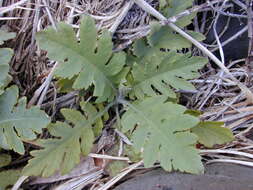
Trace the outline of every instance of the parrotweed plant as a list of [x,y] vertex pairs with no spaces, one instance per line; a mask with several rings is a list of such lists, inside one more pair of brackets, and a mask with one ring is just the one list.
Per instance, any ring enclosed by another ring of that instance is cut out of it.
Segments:
[[[60,138],[48,139],[39,142],[43,149],[30,152],[34,157],[24,169],[24,175],[37,175],[48,176],[53,174],[57,169],[61,168],[62,173],[66,173],[80,162],[80,154],[87,155],[91,150],[94,139],[94,123],[115,104],[123,104],[125,111],[121,116],[121,122],[120,130],[131,135],[131,140],[136,151],[142,152],[145,166],[152,166],[156,161],[160,161],[162,167],[170,172],[172,169],[194,173],[203,171],[200,156],[195,146],[199,137],[190,130],[198,127],[205,128],[199,125],[199,118],[186,113],[187,109],[181,105],[175,103],[176,95],[173,89],[194,89],[193,85],[186,80],[198,77],[198,69],[202,68],[207,61],[206,58],[192,56],[188,54],[177,53],[175,50],[190,46],[188,42],[176,44],[177,40],[184,40],[179,35],[175,34],[168,28],[155,23],[149,35],[145,38],[136,41],[133,46],[133,53],[127,54],[123,52],[113,53],[111,35],[106,30],[98,37],[94,20],[89,17],[85,17],[80,24],[80,42],[76,39],[74,30],[66,23],[59,23],[56,31],[52,28],[38,33],[37,40],[41,48],[48,51],[48,57],[52,60],[58,61],[60,64],[55,74],[58,78],[72,80],[72,89],[79,90],[83,89],[92,91],[97,103],[108,104],[104,111],[99,112],[92,117],[88,117],[77,110],[65,109],[61,111],[67,122],[58,122],[54,124],[50,124],[48,128],[51,134]],[[82,112],[87,112],[86,103],[81,101]],[[224,131],[229,135],[226,140],[231,139],[230,131]],[[160,51],[161,48],[168,48],[169,52]],[[73,128],[67,123],[72,123]]]
[[[155,162],[159,161],[162,167],[167,171],[176,170],[194,173],[204,172],[200,154],[196,147],[197,141],[208,147],[228,142],[234,138],[230,130],[222,127],[222,123],[212,122],[200,122],[197,116],[192,115],[185,107],[177,103],[178,95],[174,90],[193,90],[194,86],[187,80],[199,77],[198,71],[208,62],[206,58],[180,53],[183,48],[190,48],[191,44],[178,34],[174,33],[171,29],[158,23],[152,23],[150,32],[147,37],[135,41],[132,48],[127,53],[123,51],[116,53],[112,51],[113,45],[111,35],[108,31],[103,31],[99,36],[95,25],[95,21],[86,15],[82,20],[80,26],[80,40],[77,40],[75,33],[71,26],[63,22],[57,23],[57,32],[51,27],[38,33],[36,38],[40,48],[46,50],[50,59],[59,62],[55,75],[63,88],[71,83],[72,89],[89,91],[96,100],[93,104],[84,101],[80,103],[81,110],[69,109],[62,109],[61,112],[66,121],[51,123],[48,117],[38,108],[34,107],[30,109],[25,108],[26,103],[25,99],[19,99],[17,106],[18,91],[17,87],[13,86],[6,89],[6,78],[8,74],[8,69],[0,70],[0,82],[2,91],[0,95],[0,146],[5,149],[11,149],[21,154],[24,152],[23,140],[36,138],[35,133],[40,133],[42,128],[47,128],[51,135],[58,138],[52,138],[36,141],[43,149],[31,151],[32,158],[24,169],[22,175],[30,176],[34,175],[49,176],[60,170],[62,174],[68,173],[73,167],[79,163],[81,154],[86,156],[90,153],[95,137],[100,134],[104,123],[108,118],[109,110],[114,106],[123,105],[123,109],[118,120],[120,130],[130,136],[135,151],[141,153],[146,167],[152,166]],[[180,1],[182,6],[173,1],[177,9],[172,10],[174,15],[185,9],[192,0],[188,0],[184,3]],[[184,27],[190,23],[194,15],[179,20],[178,26]],[[202,41],[203,36],[190,30],[189,34]],[[3,61],[0,57],[1,63],[8,67],[8,61]],[[162,1],[165,7],[167,1]],[[171,9],[160,10],[165,12]]]

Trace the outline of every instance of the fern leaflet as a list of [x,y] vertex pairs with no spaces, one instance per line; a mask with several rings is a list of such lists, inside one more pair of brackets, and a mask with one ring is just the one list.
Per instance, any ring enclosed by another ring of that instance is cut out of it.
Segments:
[[[175,98],[176,96],[173,90],[174,89],[194,90],[194,86],[186,80],[198,77],[199,75],[197,71],[204,66],[207,60],[201,57],[192,57],[188,54],[182,54],[171,51],[166,53],[162,52],[157,48],[147,45],[143,39],[136,42],[135,47],[135,54],[139,57],[134,61],[132,73],[133,79],[133,89],[132,93],[138,98],[142,100],[145,95],[150,96],[154,96],[158,94],[166,95],[170,97]],[[145,47],[145,52],[141,51]]]
[[201,162],[201,158],[195,146],[198,137],[191,133],[189,130],[198,124],[199,120],[196,117],[183,113],[187,110],[183,106],[169,102],[166,102],[166,96],[157,96],[155,97],[147,98],[141,101],[138,101],[127,110],[122,119],[123,132],[132,131],[132,139],[136,150],[141,151],[143,147],[144,164],[148,167],[152,166],[158,159],[165,170],[172,171],[172,169],[181,171],[185,171],[193,173],[198,173],[203,172],[203,167]]
[[0,140],[0,147],[7,149],[12,149],[17,152],[21,154],[25,153],[24,146],[21,140],[32,140],[36,138],[36,133],[41,133],[43,128],[45,128],[50,121],[46,114],[37,107],[29,108],[31,109],[26,109],[26,99],[22,98],[18,101],[18,105],[15,107],[16,102],[17,104],[18,93],[18,89],[16,86],[12,86],[5,91],[0,97]]
[[[95,115],[94,110],[90,113],[90,107],[89,109],[85,106],[85,102],[81,102],[81,106],[83,110],[87,115],[87,117],[81,114],[79,111],[70,109],[62,109],[61,112],[65,118],[69,123],[59,122],[50,124],[49,129],[50,133],[54,136],[59,138],[53,138],[45,140],[40,140],[39,144],[44,148],[40,150],[32,151],[31,153],[34,158],[30,160],[28,164],[24,169],[24,175],[33,175],[47,177],[53,174],[58,170],[60,170],[62,174],[65,174],[71,170],[75,166],[79,163],[80,159],[80,154],[87,155],[90,151],[93,145],[94,138],[94,134],[93,130],[92,125],[101,125],[101,116],[104,115],[108,108],[106,108],[101,112],[100,112]],[[75,126],[72,128],[71,126]]]
[[125,61],[125,55],[123,52],[117,53],[112,53],[112,44],[111,37],[109,32],[103,32],[98,41],[97,38],[98,38],[94,20],[89,17],[85,17],[82,21],[80,27],[80,43],[78,43],[73,30],[70,26],[64,23],[60,23],[57,25],[58,29],[56,32],[52,27],[46,30],[38,33],[37,39],[41,48],[48,51],[48,57],[53,60],[61,62],[61,63],[55,74],[60,77],[69,79],[77,76],[72,87],[75,89],[86,89],[93,84],[94,86],[94,96],[98,96],[97,102],[102,102],[108,100],[112,100],[116,92],[115,84],[114,80],[123,68]]

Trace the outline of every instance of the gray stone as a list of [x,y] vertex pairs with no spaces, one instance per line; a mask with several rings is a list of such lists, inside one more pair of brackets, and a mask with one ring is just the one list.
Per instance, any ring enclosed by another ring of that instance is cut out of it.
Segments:
[[114,189],[117,190],[253,190],[253,168],[232,164],[221,163],[217,163],[206,166],[206,170],[205,174],[201,175],[195,175],[187,174],[176,172],[170,173],[166,172],[161,169],[156,169],[150,172],[140,175],[121,184]]

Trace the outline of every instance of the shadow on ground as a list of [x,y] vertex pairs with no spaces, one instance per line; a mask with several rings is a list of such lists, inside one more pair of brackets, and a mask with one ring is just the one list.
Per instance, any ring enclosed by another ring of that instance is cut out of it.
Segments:
[[174,172],[175,173],[167,173],[161,169],[157,169],[138,176],[121,184],[114,189],[117,190],[253,190],[253,168],[233,164],[225,163],[215,163],[206,166],[206,170],[205,174],[201,175],[193,175]]

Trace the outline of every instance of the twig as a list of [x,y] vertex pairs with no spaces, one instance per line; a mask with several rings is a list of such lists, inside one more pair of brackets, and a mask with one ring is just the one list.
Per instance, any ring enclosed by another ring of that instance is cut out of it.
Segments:
[[19,188],[22,184],[28,177],[29,176],[21,176],[17,181],[15,184],[12,188],[12,190],[18,190]]
[[95,190],[106,190],[113,186],[116,183],[125,176],[129,173],[134,170],[138,167],[143,164],[143,161],[140,161],[140,162],[133,164],[127,168],[125,169],[126,170],[116,176],[110,180],[104,185],[101,187]]
[[38,106],[42,106],[41,105],[43,101],[50,84],[53,77],[54,72],[58,64],[57,62],[56,62],[50,73],[47,77],[43,84],[35,91],[34,95],[28,104],[28,107],[32,107],[30,106],[34,105],[38,98],[39,98],[39,100],[37,104]]
[[50,21],[54,29],[57,30],[55,21],[54,20],[48,6],[46,0],[43,0],[43,3],[45,7],[47,13]]
[[213,163],[218,162],[229,163],[240,164],[241,165],[253,167],[253,165],[252,161],[243,161],[239,160],[225,159],[217,159],[209,161],[206,163]]
[[99,154],[92,153],[88,154],[89,157],[96,158],[104,159],[113,160],[128,161],[130,161],[128,157],[119,157],[107,155]]
[[246,5],[239,0],[232,0],[233,2],[245,10],[247,10],[247,9]]
[[120,24],[124,19],[128,12],[132,7],[134,3],[131,1],[127,3],[124,7],[121,13],[117,18],[113,24],[110,28],[109,30],[113,35]]
[[248,116],[253,115],[253,111],[248,111],[250,112],[245,112],[230,116],[231,117],[224,118],[218,121],[220,121],[227,122],[240,119]]
[[[234,35],[229,38],[225,41],[221,43],[221,45],[222,47],[226,45],[232,41],[236,39],[241,35],[248,30],[248,26],[246,26],[243,28]],[[215,48],[210,50],[212,52],[214,52],[218,49],[220,48],[218,47]]]
[[18,2],[11,5],[7,7],[1,7],[0,10],[0,15],[13,10],[19,6],[27,2],[29,0],[22,0]]
[[[216,28],[218,19],[219,19],[220,13],[217,11],[217,15],[215,19],[213,27],[214,35],[218,45],[219,51],[221,58],[221,60],[224,66],[225,63],[225,60],[224,53],[219,37],[217,33],[217,32]],[[223,7],[227,1],[228,0],[225,0],[220,8],[221,9],[217,9],[219,10],[222,10]],[[222,72],[221,75],[223,74]]]
[[247,157],[248,158],[253,159],[253,154],[248,153],[239,151],[231,150],[224,150],[219,149],[215,150],[200,150],[200,154],[216,154],[214,153],[219,154],[231,154],[239,156]]

